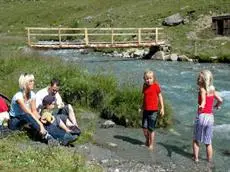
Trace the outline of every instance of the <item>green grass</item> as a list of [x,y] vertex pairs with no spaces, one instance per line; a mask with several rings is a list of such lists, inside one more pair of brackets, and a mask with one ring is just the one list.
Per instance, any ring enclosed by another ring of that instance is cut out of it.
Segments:
[[90,171],[98,172],[102,171],[102,168],[94,164],[86,163],[86,159],[84,156],[80,155],[73,149],[63,147],[59,146],[55,147],[50,147],[44,144],[34,142],[33,144],[25,133],[20,133],[14,134],[0,140],[0,147],[1,151],[0,158],[0,171],[12,171],[20,172],[28,170],[31,171],[43,171],[47,172],[56,171],[58,172],[65,171],[83,172]]
[[191,1],[183,0],[168,0],[164,1],[152,0],[128,0],[124,1],[118,0],[111,1],[103,0],[88,0],[84,1],[78,0],[68,0],[64,1],[60,0],[39,0],[35,1],[21,0],[1,0],[1,14],[0,20],[2,21],[1,28],[2,32],[10,31],[11,32],[23,32],[24,26],[44,26],[51,27],[63,26],[70,27],[74,25],[80,27],[95,27],[99,24],[99,27],[152,27],[161,25],[163,18],[174,13],[179,12],[186,16],[188,11],[195,10],[195,16],[202,14],[216,13],[224,13],[228,12],[229,2],[226,0],[212,0],[214,1],[202,0]]

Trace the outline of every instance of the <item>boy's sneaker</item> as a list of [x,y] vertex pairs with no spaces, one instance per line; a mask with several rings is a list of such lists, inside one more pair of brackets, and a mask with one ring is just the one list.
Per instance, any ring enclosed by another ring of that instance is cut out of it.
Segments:
[[47,132],[43,137],[44,139],[48,141],[48,140],[53,139],[55,139]]
[[71,132],[69,132],[73,135],[75,135],[80,136],[81,132],[81,130],[76,126],[71,126],[70,128]]
[[59,146],[60,145],[59,141],[55,139],[47,132],[44,136],[44,138],[47,142],[49,146]]

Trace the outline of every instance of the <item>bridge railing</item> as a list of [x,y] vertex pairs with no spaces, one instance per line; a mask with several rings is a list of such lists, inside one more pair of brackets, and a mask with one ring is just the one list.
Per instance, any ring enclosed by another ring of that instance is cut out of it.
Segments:
[[27,35],[27,41],[29,46],[34,47],[44,47],[69,48],[73,47],[77,48],[92,47],[121,47],[144,46],[148,46],[162,44],[163,42],[163,28],[48,28],[30,27],[26,27]]

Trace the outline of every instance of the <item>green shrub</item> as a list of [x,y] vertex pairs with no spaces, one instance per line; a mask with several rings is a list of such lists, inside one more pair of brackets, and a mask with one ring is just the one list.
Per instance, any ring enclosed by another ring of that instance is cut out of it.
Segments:
[[141,94],[139,89],[126,87],[127,88],[122,88],[122,90],[118,90],[116,94],[112,100],[110,104],[110,105],[117,117],[118,117],[121,124],[125,124],[127,126],[138,126],[139,124],[139,120],[140,118],[138,114],[138,110],[140,106],[141,98]]
[[198,55],[199,62],[202,63],[207,62],[211,62],[214,60],[211,59],[209,54],[205,53],[202,53]]
[[167,128],[171,126],[172,124],[172,115],[173,111],[172,110],[172,106],[166,101],[168,100],[163,100],[165,101],[164,104],[165,106],[164,111],[165,109],[165,114],[162,118],[160,114],[158,114],[156,126],[158,128]]
[[[142,103],[142,96],[140,90],[136,88],[129,88],[127,87],[117,91],[116,95],[112,98],[110,103],[108,103],[108,105],[102,109],[101,113],[101,117],[107,119],[111,119],[118,124],[121,125],[129,127],[140,127],[141,123],[142,115],[138,111]],[[170,105],[166,100],[165,107],[165,113],[164,117],[159,117],[157,123],[157,127],[160,128],[164,128],[169,127],[172,123],[172,110]]]
[[219,62],[228,63],[230,63],[230,54],[223,54],[218,58]]

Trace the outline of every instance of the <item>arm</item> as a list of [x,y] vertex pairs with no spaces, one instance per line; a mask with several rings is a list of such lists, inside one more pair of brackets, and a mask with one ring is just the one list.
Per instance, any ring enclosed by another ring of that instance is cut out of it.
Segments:
[[[42,104],[42,101],[41,94],[42,96],[41,91],[39,91],[36,93],[35,100],[36,98],[35,103],[37,104],[35,104],[38,111],[39,112],[40,112]],[[44,98],[44,97],[43,96],[43,98]]]
[[218,92],[215,91],[214,94],[214,96],[217,101],[214,107],[218,109],[219,109],[221,104],[223,103],[223,99],[219,96]]
[[57,92],[55,96],[56,98],[56,103],[58,107],[59,108],[63,108],[64,106],[64,104],[61,97],[59,93]]
[[161,93],[160,92],[158,96],[159,98],[160,105],[161,109],[160,107],[160,112],[161,116],[164,116],[164,106],[163,97]]
[[47,124],[47,122],[45,118],[41,117],[40,120],[43,124]]
[[206,90],[204,88],[200,88],[201,102],[200,106],[199,104],[199,109],[203,109],[206,103]]
[[34,114],[37,119],[40,119],[41,116],[39,114],[36,108],[36,101],[34,98],[31,102],[31,110],[33,114]]

